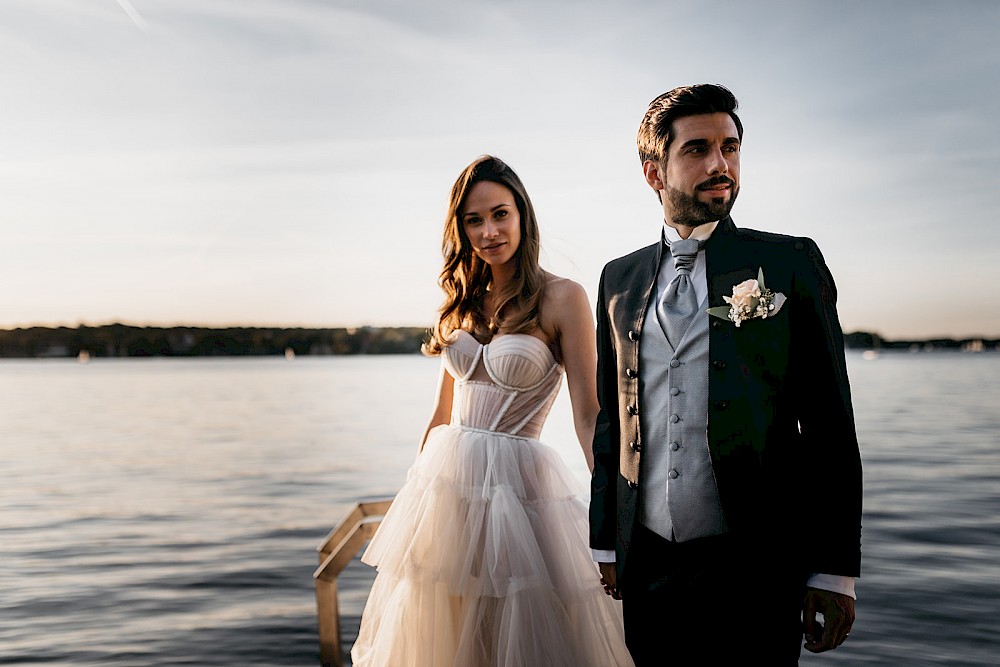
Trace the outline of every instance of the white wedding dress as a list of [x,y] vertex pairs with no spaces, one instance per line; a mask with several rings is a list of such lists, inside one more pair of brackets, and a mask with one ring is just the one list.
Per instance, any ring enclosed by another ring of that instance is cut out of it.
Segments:
[[485,346],[465,331],[458,331],[442,354],[446,370],[456,379],[451,424],[434,428],[361,560],[378,568],[351,654],[354,667],[608,667],[633,665],[623,641],[621,605],[604,594],[588,545],[587,509],[580,497],[580,485],[555,451],[536,440],[559,388],[563,371],[543,341],[526,334],[501,335]]

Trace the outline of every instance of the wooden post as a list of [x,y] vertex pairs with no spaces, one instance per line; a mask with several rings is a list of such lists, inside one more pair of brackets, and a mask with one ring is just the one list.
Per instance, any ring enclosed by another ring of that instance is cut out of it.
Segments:
[[326,580],[316,579],[316,591],[317,615],[320,650],[320,659],[322,667],[343,667],[343,654],[340,635],[340,626],[336,579]]

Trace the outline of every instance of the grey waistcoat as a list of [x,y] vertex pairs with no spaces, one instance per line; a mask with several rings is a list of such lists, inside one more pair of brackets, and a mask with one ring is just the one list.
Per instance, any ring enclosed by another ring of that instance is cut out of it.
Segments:
[[656,316],[656,294],[654,290],[640,338],[639,353],[639,384],[640,404],[645,406],[640,415],[643,436],[640,484],[640,520],[643,525],[665,538],[681,542],[727,531],[709,451],[707,431],[709,387],[709,317],[702,308],[675,351],[669,343]]

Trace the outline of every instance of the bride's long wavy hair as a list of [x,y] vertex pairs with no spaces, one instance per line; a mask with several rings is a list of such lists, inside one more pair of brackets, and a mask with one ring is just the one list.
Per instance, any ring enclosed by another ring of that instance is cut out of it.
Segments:
[[[449,336],[457,329],[466,329],[483,343],[498,333],[528,333],[539,326],[539,309],[546,282],[546,273],[539,265],[539,234],[537,220],[529,197],[520,179],[508,165],[495,156],[485,155],[478,158],[462,171],[452,188],[444,229],[442,248],[444,266],[437,281],[447,297],[439,310],[439,318],[423,348],[424,355],[437,356],[447,344]],[[490,181],[504,186],[513,194],[520,219],[520,243],[512,259],[516,269],[514,279],[495,295],[493,312],[485,313],[485,296],[492,286],[491,267],[475,254],[462,224],[462,211],[468,194],[474,185],[483,181]]]

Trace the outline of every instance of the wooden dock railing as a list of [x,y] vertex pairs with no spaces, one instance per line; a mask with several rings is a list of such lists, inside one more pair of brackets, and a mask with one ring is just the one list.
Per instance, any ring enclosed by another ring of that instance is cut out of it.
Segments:
[[343,667],[343,656],[340,632],[340,622],[337,589],[337,577],[371,538],[392,502],[392,498],[382,498],[356,504],[338,526],[332,530],[317,548],[320,564],[313,576],[316,590],[317,616],[321,663],[323,667]]

